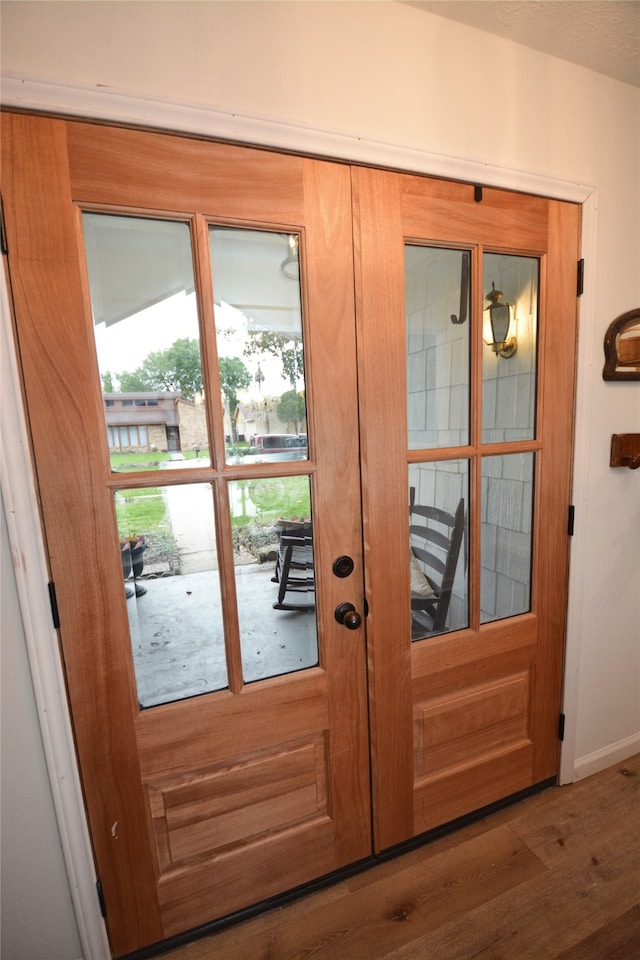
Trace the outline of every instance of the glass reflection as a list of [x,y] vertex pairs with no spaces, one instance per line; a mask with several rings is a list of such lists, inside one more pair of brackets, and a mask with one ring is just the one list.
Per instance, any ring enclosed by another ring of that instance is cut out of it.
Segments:
[[224,420],[228,463],[259,463],[283,460],[302,460],[308,458],[306,418],[304,364],[298,235],[212,226],[209,232],[218,356],[224,405]]
[[315,585],[309,477],[303,476],[233,481],[229,484],[242,660],[244,681],[249,682],[291,672],[318,665],[318,640],[315,610]]
[[528,612],[531,604],[531,583],[534,453],[485,457],[482,461],[481,546],[481,624]]
[[140,706],[148,707],[226,688],[228,682],[223,630],[211,484],[196,484],[122,490],[115,493],[115,504],[132,649]]
[[517,350],[512,356],[504,358],[493,352],[490,346],[489,312],[485,309],[483,335],[485,343],[483,354],[483,443],[532,439],[535,433],[537,343],[538,294],[539,284],[539,261],[535,258],[498,254],[485,254],[483,261],[484,274],[483,279],[485,294],[494,288],[503,292],[503,301],[512,304],[513,316],[508,335],[516,338]]
[[467,627],[469,622],[467,552],[469,465],[467,460],[453,460],[434,463],[413,464],[409,466],[409,529],[412,639],[416,640]]
[[470,255],[468,251],[453,250],[407,245],[405,251],[406,324],[407,332],[407,383],[408,447],[413,450],[467,444],[469,436],[469,297]]
[[202,395],[203,385],[189,227],[186,223],[90,213],[83,214],[83,222],[97,356],[103,392],[106,425],[112,470],[122,472],[155,468],[159,462],[178,457],[208,456],[208,435]]

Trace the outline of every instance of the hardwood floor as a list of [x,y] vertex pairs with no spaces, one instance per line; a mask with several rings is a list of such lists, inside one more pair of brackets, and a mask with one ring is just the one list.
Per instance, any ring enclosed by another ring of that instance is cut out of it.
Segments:
[[378,960],[635,960],[640,957],[640,759],[639,755],[583,781],[564,787],[555,787],[430,844],[343,881],[330,888],[164,955],[169,960]]

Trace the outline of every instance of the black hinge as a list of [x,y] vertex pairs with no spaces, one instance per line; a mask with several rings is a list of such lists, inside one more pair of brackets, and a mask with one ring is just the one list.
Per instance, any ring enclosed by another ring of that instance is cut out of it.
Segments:
[[566,719],[564,713],[560,713],[559,717],[558,736],[560,742],[564,742],[565,726],[565,721]]
[[584,267],[585,263],[584,259],[579,259],[577,266],[577,296],[582,296],[584,291]]
[[96,882],[96,889],[102,917],[105,919],[107,914],[106,907],[102,885],[99,879]]
[[575,514],[575,507],[572,503],[568,508],[568,525],[567,530],[568,536],[574,536]]
[[8,254],[8,249],[6,235],[2,198],[0,194],[0,250],[1,254],[6,255]]
[[483,186],[476,184],[474,187],[474,202],[478,203],[482,202],[483,198]]
[[48,585],[49,596],[51,608],[53,623],[55,629],[59,629],[60,625],[55,586],[54,582],[49,582]]

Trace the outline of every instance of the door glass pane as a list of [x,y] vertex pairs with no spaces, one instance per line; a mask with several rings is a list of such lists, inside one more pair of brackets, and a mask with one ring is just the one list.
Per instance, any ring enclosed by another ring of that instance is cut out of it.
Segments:
[[208,437],[203,395],[203,380],[200,353],[198,320],[192,265],[190,231],[187,223],[88,213],[83,214],[83,222],[97,356],[103,392],[105,415],[112,470],[122,472],[153,468],[161,461],[196,457],[195,451],[208,452]]
[[481,548],[481,624],[530,611],[531,601],[532,524],[533,517],[534,453],[484,457],[482,461]]
[[209,233],[213,282],[215,320],[223,402],[228,463],[260,463],[287,460],[304,460],[308,458],[298,235],[212,226]]
[[405,251],[406,322],[407,334],[407,380],[408,448],[412,450],[462,445],[469,443],[469,297],[470,255],[468,251],[453,250],[407,245]]
[[318,647],[309,477],[304,476],[232,481],[229,485],[233,534],[239,622],[244,681],[248,682],[291,672],[318,665]]
[[210,483],[121,490],[114,494],[131,641],[140,706],[147,707],[222,689],[228,685],[216,547],[212,489]]
[[[491,299],[485,298],[483,324],[483,443],[532,439],[535,434],[539,261],[535,258],[497,254],[485,254],[483,259],[484,271],[484,293],[490,295]],[[495,340],[490,320],[493,313]],[[487,309],[495,303],[496,310]]]
[[409,468],[409,524],[412,640],[420,639],[467,627],[469,623],[467,545],[468,541],[469,465],[468,460],[453,460],[433,463],[412,464]]

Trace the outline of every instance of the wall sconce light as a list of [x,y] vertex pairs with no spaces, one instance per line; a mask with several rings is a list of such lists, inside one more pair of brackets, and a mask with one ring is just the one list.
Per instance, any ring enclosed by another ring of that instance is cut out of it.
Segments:
[[484,298],[489,301],[488,313],[491,332],[491,339],[488,343],[494,353],[504,358],[511,358],[517,350],[517,341],[515,335],[509,336],[510,328],[514,319],[514,308],[512,304],[503,301],[503,292],[495,289],[495,283],[492,283],[492,289]]
[[286,257],[282,262],[280,266],[280,273],[285,279],[294,280],[299,280],[300,275],[299,264],[299,240],[298,236],[294,234],[290,234],[288,240],[289,249]]

